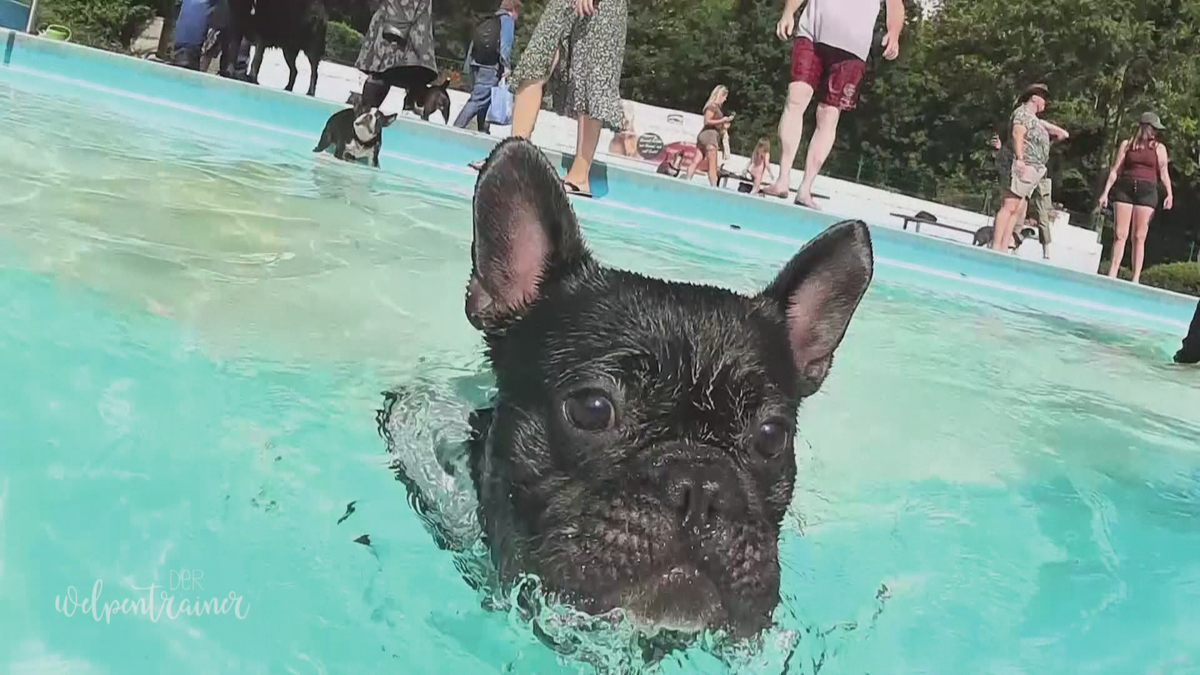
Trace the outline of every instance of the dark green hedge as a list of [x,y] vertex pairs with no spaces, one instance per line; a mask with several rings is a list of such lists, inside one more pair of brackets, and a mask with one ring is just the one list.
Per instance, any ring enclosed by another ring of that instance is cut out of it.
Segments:
[[1184,262],[1174,262],[1152,266],[1144,270],[1141,278],[1142,284],[1195,296],[1200,296],[1200,263]]
[[326,59],[335,62],[350,65],[354,64],[360,51],[364,36],[343,22],[331,21],[328,26],[326,41]]
[[123,51],[128,49],[131,41],[142,27],[156,15],[156,9],[161,3],[156,0],[44,0],[39,4],[37,28],[41,29],[50,24],[63,25],[71,29],[71,42],[110,50]]

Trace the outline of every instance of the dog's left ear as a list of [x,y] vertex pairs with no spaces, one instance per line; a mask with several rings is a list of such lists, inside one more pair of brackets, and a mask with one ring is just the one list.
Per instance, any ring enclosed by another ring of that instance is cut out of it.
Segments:
[[383,127],[389,126],[397,119],[398,115],[397,112],[389,115],[382,115],[380,119],[380,125]]
[[545,291],[547,283],[566,278],[582,269],[590,258],[576,218],[558,174],[538,148],[527,140],[514,137],[501,142],[494,149],[480,172],[474,195],[474,232],[472,248],[472,273],[468,285],[465,310],[469,320],[478,329],[496,328],[506,321],[520,317]]
[[778,305],[786,317],[788,336],[795,364],[802,379],[806,384],[805,396],[818,390],[828,374],[834,352],[844,337],[850,321],[868,287],[873,275],[873,252],[868,228],[863,221],[843,221],[831,227],[806,244],[791,260],[760,296]]

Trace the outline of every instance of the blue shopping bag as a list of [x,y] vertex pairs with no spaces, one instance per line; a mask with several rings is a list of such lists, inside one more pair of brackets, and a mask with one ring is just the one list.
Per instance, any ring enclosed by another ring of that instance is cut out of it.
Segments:
[[500,125],[510,125],[512,121],[513,96],[508,86],[506,79],[502,79],[499,84],[491,88],[491,100],[486,117],[488,123]]

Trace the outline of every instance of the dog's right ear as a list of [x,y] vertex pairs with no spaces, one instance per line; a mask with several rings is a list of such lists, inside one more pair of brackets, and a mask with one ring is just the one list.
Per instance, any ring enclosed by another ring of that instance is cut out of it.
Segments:
[[362,103],[362,98],[360,93],[356,92],[350,92],[348,98],[346,102],[351,106],[356,109],[360,107]]
[[582,269],[590,260],[590,254],[583,241],[578,222],[558,174],[538,148],[527,140],[514,137],[501,142],[493,150],[480,172],[475,189],[473,208],[472,274],[468,284],[465,307],[468,318],[477,329],[494,328],[513,318],[519,318],[545,290],[547,284],[568,277]]

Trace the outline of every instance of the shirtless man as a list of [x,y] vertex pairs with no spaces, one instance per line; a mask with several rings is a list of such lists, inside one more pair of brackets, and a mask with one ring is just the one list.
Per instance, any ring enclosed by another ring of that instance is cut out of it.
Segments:
[[796,197],[796,203],[816,209],[811,193],[815,179],[833,147],[840,113],[855,108],[881,4],[886,4],[887,31],[882,43],[884,59],[893,60],[899,55],[899,38],[904,26],[904,0],[808,0],[797,22],[795,14],[803,0],[785,0],[783,13],[777,25],[777,36],[781,39],[792,38],[791,82],[779,126],[781,149],[780,176],[764,193],[783,198],[789,194],[791,171],[802,135],[803,117],[814,95],[818,95],[816,126],[809,143],[803,180]]

